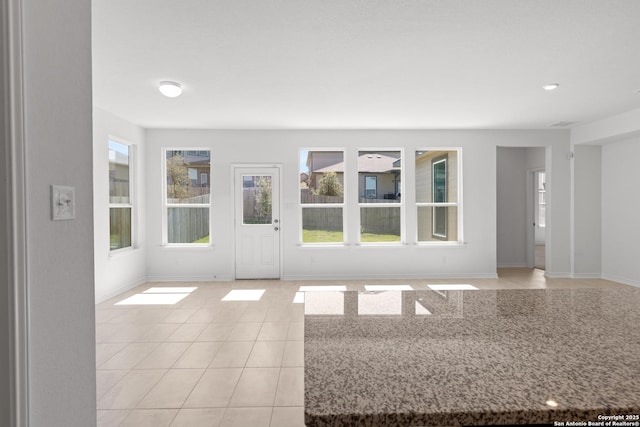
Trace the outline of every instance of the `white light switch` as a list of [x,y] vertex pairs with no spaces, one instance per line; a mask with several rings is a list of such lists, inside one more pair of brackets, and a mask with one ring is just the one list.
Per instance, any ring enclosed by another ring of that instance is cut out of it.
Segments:
[[51,185],[51,198],[52,220],[70,220],[75,218],[75,187],[68,186]]

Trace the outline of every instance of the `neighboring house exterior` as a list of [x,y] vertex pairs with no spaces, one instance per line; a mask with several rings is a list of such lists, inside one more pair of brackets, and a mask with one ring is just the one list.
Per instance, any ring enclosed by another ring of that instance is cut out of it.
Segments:
[[177,155],[183,157],[191,183],[191,187],[210,187],[210,152],[207,150],[175,150],[173,151],[167,151],[167,158]]
[[[401,180],[400,152],[362,152],[358,159],[358,176],[359,198],[361,202],[370,202],[374,200],[395,200],[400,196]],[[344,185],[344,161],[342,152],[318,151],[312,152],[310,151],[306,162],[309,172],[308,184],[310,189],[314,190],[318,188],[318,184],[324,173],[335,172],[341,184]]]
[[[458,202],[458,196],[457,192],[458,186],[458,166],[457,151],[428,151],[416,153],[416,203],[445,203]],[[435,207],[422,207],[418,209],[418,223],[424,225],[418,227],[418,241],[445,240],[457,240],[457,207]]]

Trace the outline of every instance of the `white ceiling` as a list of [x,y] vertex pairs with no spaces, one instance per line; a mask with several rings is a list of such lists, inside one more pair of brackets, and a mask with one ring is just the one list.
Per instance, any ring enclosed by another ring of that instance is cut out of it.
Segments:
[[[93,71],[95,105],[146,128],[293,129],[426,129],[547,128],[560,121],[583,123],[640,107],[640,49],[640,0],[210,0],[93,0]],[[177,99],[162,97],[156,86],[164,79],[182,83],[185,92]],[[554,92],[545,92],[540,86],[556,81],[561,86]]]

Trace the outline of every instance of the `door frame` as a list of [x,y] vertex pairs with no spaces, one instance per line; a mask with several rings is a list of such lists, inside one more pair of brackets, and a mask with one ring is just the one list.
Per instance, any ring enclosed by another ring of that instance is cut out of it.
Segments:
[[277,236],[278,242],[278,252],[279,262],[278,264],[279,274],[277,279],[269,279],[272,280],[281,280],[283,275],[283,247],[282,240],[283,222],[284,213],[282,208],[283,190],[283,165],[278,163],[232,163],[230,169],[232,204],[231,226],[233,231],[233,235],[231,249],[233,256],[233,272],[232,274],[233,280],[236,280],[236,269],[237,265],[236,252],[237,245],[236,238],[236,225],[237,217],[236,206],[237,198],[235,177],[237,169],[249,169],[254,168],[259,169],[270,168],[274,168],[278,169],[278,181],[279,199],[277,204],[279,213],[279,224],[280,231]]
[[4,236],[0,252],[7,257],[0,261],[0,278],[8,284],[6,301],[9,311],[0,321],[0,325],[8,331],[9,345],[7,350],[8,364],[3,363],[0,369],[10,371],[4,376],[8,381],[8,385],[3,378],[0,388],[9,393],[8,412],[0,417],[0,424],[8,421],[8,425],[25,426],[29,425],[29,401],[30,397],[29,376],[29,303],[27,265],[27,243],[26,156],[24,105],[24,86],[22,18],[22,0],[9,0],[0,7],[0,26],[2,33],[0,40],[0,91],[3,95],[0,108],[0,120],[3,135],[0,151],[3,155],[2,163],[7,171],[7,179],[1,183],[0,200],[4,205],[0,210],[0,235]]

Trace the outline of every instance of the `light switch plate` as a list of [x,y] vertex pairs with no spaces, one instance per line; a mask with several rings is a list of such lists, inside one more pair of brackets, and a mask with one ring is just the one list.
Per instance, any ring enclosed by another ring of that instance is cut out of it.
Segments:
[[51,204],[52,220],[70,220],[75,218],[75,187],[69,186],[51,185]]

